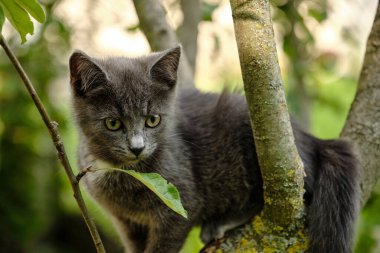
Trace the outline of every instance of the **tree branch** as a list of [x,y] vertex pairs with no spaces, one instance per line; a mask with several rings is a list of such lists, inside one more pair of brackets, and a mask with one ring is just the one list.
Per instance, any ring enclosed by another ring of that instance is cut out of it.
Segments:
[[380,5],[378,5],[374,23],[367,42],[366,52],[355,98],[352,105],[345,125],[340,136],[350,139],[355,144],[359,159],[359,166],[362,170],[361,173],[361,205],[363,206],[367,201],[376,183],[380,176],[380,125],[379,121],[380,117],[380,30]]
[[[153,51],[158,51],[167,49],[175,46],[179,44],[179,42],[174,31],[167,22],[165,18],[166,16],[163,8],[158,0],[133,0],[136,11],[140,22],[139,26],[145,35]],[[186,56],[185,52],[182,52],[178,73],[178,82],[180,86],[185,87],[190,87],[194,86],[193,75],[192,71]]]
[[[266,201],[264,213],[266,213],[280,226],[291,226],[299,213],[303,211],[303,165],[296,148],[282,85],[282,81],[277,59],[276,46],[274,40],[274,34],[271,21],[269,1],[265,0],[245,1],[232,0],[231,3],[236,37],[244,82],[245,92],[247,99],[259,162],[264,182],[264,197]],[[285,198],[294,199],[296,203],[281,200]]]
[[300,252],[308,248],[307,239],[303,231],[305,216],[303,201],[303,181],[304,173],[302,161],[297,152],[286,103],[278,61],[270,12],[269,0],[230,0],[234,22],[235,35],[237,43],[244,83],[245,92],[247,100],[258,159],[263,180],[264,198],[264,208],[261,214],[255,217],[252,223],[241,229],[236,230],[221,243],[209,247],[203,252],[215,252],[216,249],[220,249],[224,252],[235,252],[243,249],[261,252]]
[[58,130],[58,125],[56,122],[52,121],[45,108],[35,89],[21,65],[18,60],[9,47],[6,42],[2,35],[0,35],[0,45],[2,46],[8,57],[17,71],[34,102],[45,124],[49,131],[51,137],[56,149],[59,160],[63,166],[69,179],[75,198],[90,232],[94,243],[98,253],[106,253],[102,242],[94,222],[90,217],[81,193],[79,186],[79,182],[73,172],[65,151],[65,149]]
[[200,0],[180,0],[181,7],[183,15],[183,21],[181,25],[178,29],[178,36],[182,44],[187,57],[191,68],[192,68],[193,74],[195,73],[196,63],[197,45],[198,29],[198,25],[201,19]]

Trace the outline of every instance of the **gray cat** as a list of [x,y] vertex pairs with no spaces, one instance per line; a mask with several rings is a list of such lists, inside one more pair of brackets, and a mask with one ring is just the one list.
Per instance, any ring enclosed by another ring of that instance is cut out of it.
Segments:
[[[138,58],[111,58],[103,60],[91,58],[82,52],[76,51],[70,59],[71,84],[75,117],[77,122],[80,139],[79,156],[79,167],[134,169],[140,172],[157,172],[178,188],[183,204],[189,215],[189,219],[185,219],[168,208],[148,189],[135,179],[124,173],[104,170],[86,174],[84,180],[89,192],[95,200],[111,214],[118,229],[127,252],[162,253],[175,253],[179,251],[190,229],[195,225],[202,225],[202,240],[206,243],[216,238],[222,237],[225,231],[243,224],[260,212],[263,206],[262,180],[256,154],[245,98],[235,94],[204,94],[194,90],[176,90],[177,69],[181,52],[180,46],[172,49]],[[355,218],[357,213],[357,171],[354,157],[348,144],[339,140],[320,140],[304,132],[292,122],[296,144],[306,170],[305,186],[306,192],[304,197],[308,212],[308,223],[312,253],[350,253]]]

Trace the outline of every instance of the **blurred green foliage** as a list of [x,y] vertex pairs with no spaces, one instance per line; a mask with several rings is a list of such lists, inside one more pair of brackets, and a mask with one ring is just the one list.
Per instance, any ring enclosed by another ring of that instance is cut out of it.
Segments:
[[380,252],[380,217],[379,213],[380,201],[380,184],[378,183],[375,190],[370,198],[367,203],[365,208],[361,212],[361,217],[357,225],[357,236],[355,252],[359,253],[364,252],[371,252],[376,253]]
[[[90,237],[77,209],[70,187],[63,171],[57,161],[55,151],[48,134],[39,115],[16,72],[1,49],[0,51],[0,217],[0,252],[14,253],[23,252],[39,253],[62,252],[95,252]],[[356,88],[357,77],[348,75],[344,76],[338,75],[336,69],[337,60],[328,55],[313,56],[314,41],[312,34],[303,23],[305,19],[298,13],[300,1],[273,0],[275,23],[282,27],[283,49],[290,65],[284,77],[289,108],[297,118],[306,123],[312,133],[323,138],[336,138],[341,130]],[[72,164],[75,165],[75,157],[76,135],[70,115],[70,106],[62,103],[60,94],[67,83],[57,82],[69,74],[64,58],[72,51],[71,42],[72,31],[68,24],[51,14],[59,1],[49,0],[44,1],[47,19],[43,25],[37,26],[36,33],[26,45],[20,46],[18,36],[15,32],[6,38],[30,77],[53,119],[59,122],[60,130]],[[379,253],[380,229],[380,191],[378,186],[362,213],[358,223],[356,252]],[[109,220],[96,205],[87,198],[86,200],[101,229],[108,252],[122,252],[121,247],[109,238],[117,238]],[[325,2],[308,1],[312,6],[308,14],[321,23],[328,15],[328,9]],[[199,227],[192,232],[182,253],[196,252],[202,246],[199,240]],[[209,6],[205,12],[211,19],[214,6]],[[237,84],[227,72],[224,77],[229,83]],[[306,36],[298,36],[294,29],[295,25]],[[306,114],[301,112],[301,104],[306,102]],[[306,115],[308,120],[301,119]],[[302,97],[308,98],[301,102]]]
[[[65,203],[62,192],[70,198],[70,205],[75,209],[75,203],[69,188],[68,182],[58,163],[55,151],[48,132],[42,120],[29,95],[23,86],[20,78],[3,51],[0,50],[0,145],[1,152],[0,161],[0,251],[9,253],[16,252],[46,253],[51,252],[90,252],[94,251],[91,240],[84,223],[81,219],[77,210],[73,214]],[[69,119],[68,107],[60,107],[59,101],[52,102],[52,95],[59,100],[59,88],[51,85],[58,77],[67,76],[67,66],[63,64],[60,58],[71,50],[70,43],[70,29],[59,19],[51,14],[56,2],[52,1],[46,3],[47,19],[45,23],[36,27],[37,31],[34,37],[25,45],[21,46],[16,32],[6,39],[28,74],[53,119],[57,121],[63,136],[67,136]],[[55,35],[59,40],[51,40]],[[74,146],[73,142],[66,146]]]
[[[46,230],[58,208],[57,198],[59,189],[56,171],[57,163],[48,135],[36,109],[32,105],[30,97],[25,91],[15,70],[9,63],[3,52],[1,52],[0,65],[1,91],[0,95],[1,107],[1,165],[0,176],[1,180],[0,211],[1,220],[0,233],[0,244],[15,248],[15,252],[32,246]],[[26,47],[12,46],[16,49],[16,54],[27,71],[31,75],[36,87],[40,91],[42,99],[46,101],[50,83],[63,68],[58,66],[54,58],[46,49],[48,42],[41,36],[36,42]],[[65,122],[63,115],[53,107],[48,106],[54,118],[61,122]],[[11,45],[19,44],[17,40],[13,37],[9,39]]]

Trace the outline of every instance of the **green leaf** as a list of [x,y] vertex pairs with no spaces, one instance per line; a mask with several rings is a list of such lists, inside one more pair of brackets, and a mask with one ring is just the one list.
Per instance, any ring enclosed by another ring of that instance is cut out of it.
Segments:
[[16,29],[18,31],[22,41],[22,43],[26,43],[26,35],[29,34],[33,34],[34,30],[34,27],[32,22],[27,12],[15,2],[12,0],[0,0],[0,5],[3,9],[5,16]]
[[42,23],[45,21],[45,14],[42,7],[41,6],[37,1],[33,0],[14,0],[15,2],[23,8],[35,19],[39,22]]
[[4,13],[1,6],[0,7],[0,35],[2,31],[2,27],[5,21],[5,18]]
[[143,173],[137,172],[133,170],[126,170],[114,168],[109,169],[126,173],[138,180],[157,195],[167,206],[175,212],[186,218],[188,217],[187,212],[184,208],[181,202],[179,193],[176,187],[172,183],[168,183],[167,180],[157,173]]
[[[2,8],[4,16],[9,20],[12,25],[18,32],[21,38],[22,43],[26,43],[26,34],[34,34],[34,25],[30,18],[29,14],[39,22],[45,22],[45,14],[40,4],[35,0],[0,0],[0,7]],[[0,16],[0,26],[5,21],[1,22],[1,13]]]

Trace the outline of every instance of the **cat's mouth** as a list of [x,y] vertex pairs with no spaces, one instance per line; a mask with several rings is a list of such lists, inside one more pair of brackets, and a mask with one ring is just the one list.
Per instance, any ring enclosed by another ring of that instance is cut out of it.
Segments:
[[133,166],[137,164],[137,163],[141,161],[141,158],[138,157],[130,158],[129,157],[127,158],[123,161],[124,163],[124,165],[129,166]]
[[117,158],[119,166],[126,167],[133,167],[143,160],[144,160],[147,158],[146,154],[142,153],[136,156],[136,155],[128,153],[115,152],[115,158]]

